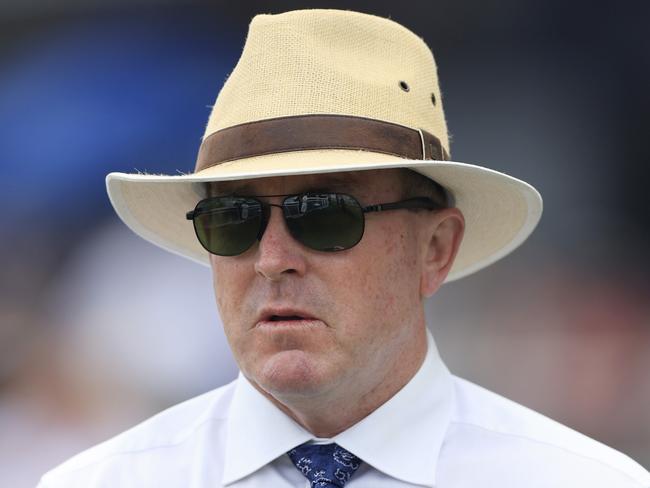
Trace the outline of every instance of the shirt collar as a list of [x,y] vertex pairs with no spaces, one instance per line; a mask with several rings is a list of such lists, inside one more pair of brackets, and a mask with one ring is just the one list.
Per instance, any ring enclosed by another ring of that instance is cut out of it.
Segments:
[[433,487],[439,454],[451,416],[453,401],[453,386],[452,377],[440,357],[431,333],[427,330],[428,351],[424,361],[417,373],[399,392],[364,419],[338,435],[333,440],[372,466],[388,475],[409,483]]
[[[370,465],[388,475],[409,483],[433,487],[439,453],[450,418],[453,401],[453,388],[451,376],[439,355],[431,333],[427,330],[428,350],[424,361],[417,373],[398,393],[365,418],[345,431],[334,437],[332,441],[353,453]],[[298,445],[316,438],[284,413],[254,388],[246,378],[240,373],[230,409],[223,483],[227,485],[252,473]]]
[[297,446],[312,439],[312,435],[277,407],[256,389],[240,371],[228,416],[224,471],[222,481],[225,486],[252,473]]

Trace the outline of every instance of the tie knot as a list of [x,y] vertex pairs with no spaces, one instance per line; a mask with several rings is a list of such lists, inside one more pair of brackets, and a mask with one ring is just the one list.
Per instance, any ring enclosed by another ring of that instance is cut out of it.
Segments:
[[343,488],[360,465],[362,460],[336,444],[304,444],[295,448],[287,453],[296,467],[311,483],[312,487],[324,488],[335,487]]

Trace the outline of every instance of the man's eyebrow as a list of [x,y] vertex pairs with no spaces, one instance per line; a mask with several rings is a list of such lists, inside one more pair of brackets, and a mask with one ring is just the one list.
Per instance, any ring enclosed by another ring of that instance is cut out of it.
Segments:
[[215,185],[213,188],[221,193],[228,194],[239,194],[250,193],[253,191],[251,183],[245,182],[242,183],[238,182],[222,185],[224,184],[218,185],[220,184]]
[[252,193],[252,185],[244,180],[242,181],[220,181],[208,183],[209,189],[208,194],[212,196],[221,195],[241,194]]
[[318,190],[325,190],[348,191],[357,188],[357,179],[351,175],[343,176],[336,174],[331,175],[327,175],[316,183],[311,184],[309,189]]
[[[358,189],[360,177],[354,173],[350,173],[343,175],[336,173],[330,174],[320,174],[321,178],[316,182],[308,184],[300,191],[332,191],[343,192]],[[210,186],[209,195],[227,195],[231,194],[250,195],[262,195],[266,193],[259,191],[259,187],[250,182],[246,180],[232,181],[213,182],[209,183]]]

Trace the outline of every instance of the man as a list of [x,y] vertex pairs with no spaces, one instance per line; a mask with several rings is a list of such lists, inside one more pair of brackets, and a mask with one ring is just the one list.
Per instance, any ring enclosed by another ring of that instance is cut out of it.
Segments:
[[107,181],[110,198],[119,216],[139,235],[172,251],[211,266],[220,315],[241,373],[235,382],[170,409],[127,432],[81,454],[44,476],[41,487],[143,486],[186,487],[466,487],[650,487],[650,474],[629,458],[525,408],[448,373],[425,326],[423,302],[445,282],[468,275],[506,255],[531,233],[541,214],[541,197],[529,184],[482,167],[449,161],[449,145],[433,56],[421,39],[393,21],[349,11],[308,10],[254,17],[241,58],[216,100],[199,153],[195,174],[179,176],[109,174]]

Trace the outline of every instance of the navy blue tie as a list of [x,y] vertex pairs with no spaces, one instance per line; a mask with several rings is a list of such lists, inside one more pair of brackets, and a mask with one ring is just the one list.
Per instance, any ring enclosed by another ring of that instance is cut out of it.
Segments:
[[343,488],[361,464],[361,459],[336,444],[331,444],[303,444],[288,452],[290,458],[296,467],[310,482],[313,488]]

